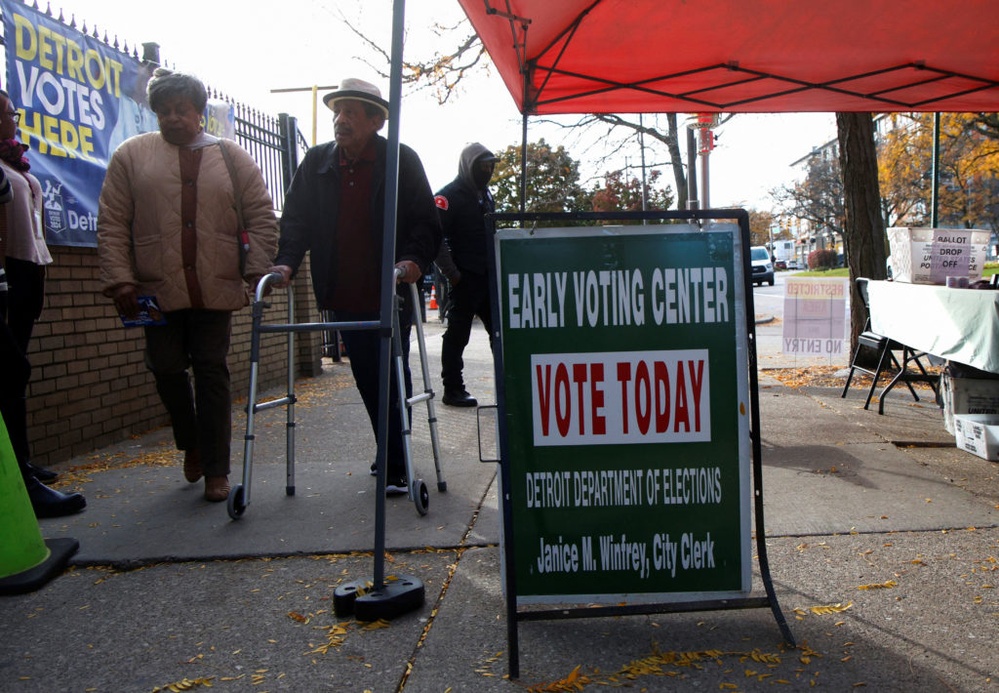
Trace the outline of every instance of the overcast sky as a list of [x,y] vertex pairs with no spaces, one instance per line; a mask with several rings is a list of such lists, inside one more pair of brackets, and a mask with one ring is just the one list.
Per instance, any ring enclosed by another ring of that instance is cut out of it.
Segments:
[[[273,89],[336,85],[341,78],[352,76],[375,81],[388,96],[388,82],[377,77],[367,60],[389,71],[378,56],[356,39],[339,21],[340,12],[388,51],[391,42],[392,0],[360,0],[333,2],[317,0],[286,0],[278,5],[180,0],[151,5],[141,11],[123,0],[67,0],[61,7],[67,19],[75,14],[78,28],[82,22],[131,45],[152,41],[160,44],[161,58],[175,68],[192,72],[237,100],[269,114],[290,113],[298,118],[301,131],[310,140],[313,120],[312,91],[274,94]],[[832,114],[739,115],[718,130],[718,142],[709,166],[712,207],[741,206],[769,209],[768,190],[797,177],[789,165],[836,135]],[[419,152],[435,190],[455,177],[460,149],[474,140],[496,150],[521,141],[521,117],[496,70],[483,70],[447,105],[439,106],[429,93],[405,93],[401,117],[401,140]],[[450,42],[434,34],[433,24],[453,25],[465,16],[455,0],[408,2],[405,56],[410,59],[425,59],[436,47],[450,48]],[[585,150],[570,138],[564,142],[574,158],[579,159],[586,175],[600,175],[607,167],[593,164],[600,147]],[[332,138],[331,115],[320,100],[316,109],[317,139],[321,142]],[[552,144],[563,143],[561,130],[533,123],[529,128],[530,141],[544,136]],[[637,145],[626,162],[636,168],[641,158]],[[52,10],[57,16],[61,5],[52,2]],[[663,158],[647,153],[649,163]],[[663,169],[664,179],[673,180],[670,171]]]

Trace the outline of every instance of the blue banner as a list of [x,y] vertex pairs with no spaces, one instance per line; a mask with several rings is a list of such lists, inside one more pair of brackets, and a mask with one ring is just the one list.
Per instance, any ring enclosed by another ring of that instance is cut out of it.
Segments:
[[[14,106],[20,113],[20,139],[31,147],[27,153],[33,174],[40,180],[44,196],[46,239],[50,245],[96,246],[98,198],[111,152],[129,136],[158,130],[157,120],[146,100],[146,85],[156,66],[139,61],[16,0],[0,0],[3,17],[7,72],[6,89]],[[204,118],[212,135],[233,137],[235,116],[227,103],[211,103]]]

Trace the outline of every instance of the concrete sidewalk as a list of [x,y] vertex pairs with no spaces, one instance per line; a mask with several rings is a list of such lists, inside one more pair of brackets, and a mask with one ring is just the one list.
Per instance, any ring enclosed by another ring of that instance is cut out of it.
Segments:
[[[476,411],[437,406],[445,492],[438,492],[425,409],[416,407],[414,438],[416,467],[430,490],[429,514],[421,516],[406,498],[387,500],[387,575],[414,575],[426,585],[426,605],[387,624],[367,625],[333,615],[332,598],[336,586],[372,575],[374,523],[373,437],[346,363],[327,363],[324,375],[301,383],[297,392],[294,496],[287,495],[284,409],[258,414],[249,506],[239,521],[230,520],[224,505],[201,501],[202,484],[188,485],[166,430],[62,464],[67,485],[85,492],[89,508],[78,516],[40,521],[44,537],[75,537],[82,544],[73,568],[35,593],[0,598],[0,680],[4,691],[151,691],[186,680],[222,691],[402,691],[599,690],[599,685],[630,686],[637,690],[755,690],[999,691],[999,466],[956,449],[934,404],[913,401],[904,390],[891,393],[884,416],[864,409],[860,388],[842,400],[838,389],[788,389],[761,371],[760,387],[767,545],[776,595],[799,647],[787,648],[769,608],[519,623],[520,681],[507,681],[508,641],[501,581],[496,464],[480,462]],[[468,389],[483,404],[495,401],[488,341],[479,327],[465,355]],[[437,393],[441,326],[433,319],[424,326]],[[241,481],[243,416],[239,411],[234,429],[232,482]],[[760,365],[778,366],[780,354],[766,353]],[[763,595],[757,574],[753,592]]]

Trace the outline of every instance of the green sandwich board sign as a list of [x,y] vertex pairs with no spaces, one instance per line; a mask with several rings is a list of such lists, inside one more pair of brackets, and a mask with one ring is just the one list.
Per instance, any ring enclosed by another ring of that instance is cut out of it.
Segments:
[[751,580],[749,386],[742,249],[739,224],[719,220],[705,225],[683,224],[497,231],[495,240],[503,373],[503,416],[508,448],[502,470],[510,497],[503,503],[513,546],[503,570],[513,571],[519,603],[621,603],[678,602],[739,597],[750,592]]

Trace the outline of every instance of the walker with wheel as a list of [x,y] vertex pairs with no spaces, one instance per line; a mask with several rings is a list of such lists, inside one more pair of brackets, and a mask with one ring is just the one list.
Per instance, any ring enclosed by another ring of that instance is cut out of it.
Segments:
[[[234,520],[242,517],[251,501],[252,467],[255,436],[255,414],[281,405],[287,408],[286,441],[286,496],[295,495],[295,332],[366,329],[379,329],[380,321],[295,323],[293,289],[288,286],[288,323],[263,323],[264,310],[271,306],[265,299],[269,286],[282,279],[282,274],[272,273],[263,277],[257,285],[252,310],[249,389],[247,399],[242,483],[233,485],[228,498],[227,508],[229,516]],[[414,311],[414,316],[424,389],[411,397],[399,399],[409,497],[420,515],[428,514],[429,494],[425,481],[416,477],[412,456],[412,431],[408,408],[422,402],[426,402],[438,491],[446,493],[447,487],[441,469],[434,398],[422,324],[418,312]],[[257,402],[261,335],[266,333],[287,333],[287,392],[283,397]],[[398,383],[402,384],[404,367],[399,324],[399,310],[393,311],[392,358]],[[419,294],[415,284],[409,284],[414,306],[418,308]]]

